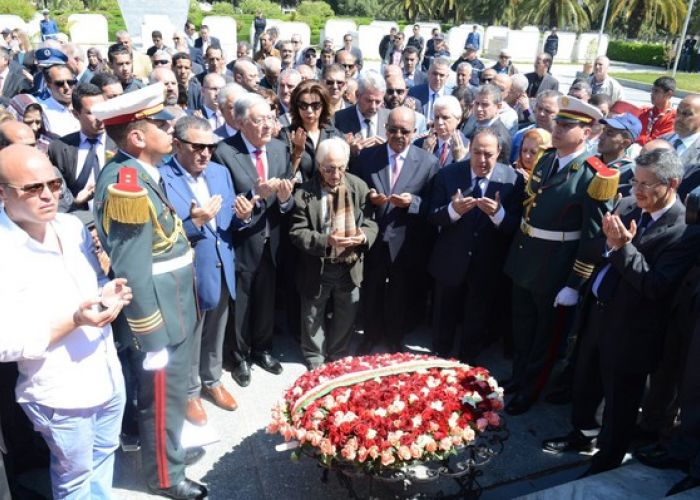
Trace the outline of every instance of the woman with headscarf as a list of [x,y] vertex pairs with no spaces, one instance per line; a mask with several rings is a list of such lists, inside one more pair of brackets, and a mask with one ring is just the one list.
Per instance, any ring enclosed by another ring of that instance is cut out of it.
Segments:
[[533,128],[525,133],[523,137],[522,144],[518,158],[513,165],[514,168],[524,175],[525,180],[528,180],[533,169],[545,150],[551,146],[551,134],[547,130],[540,128]]
[[36,142],[36,147],[42,152],[47,153],[49,144],[57,135],[48,132],[48,125],[46,117],[41,106],[34,97],[29,94],[19,94],[10,100],[10,105],[8,109],[16,116],[17,120],[22,122],[29,126],[35,134]]

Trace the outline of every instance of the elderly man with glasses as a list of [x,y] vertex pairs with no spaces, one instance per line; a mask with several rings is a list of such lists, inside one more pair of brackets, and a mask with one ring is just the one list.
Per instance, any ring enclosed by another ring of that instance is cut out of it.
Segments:
[[77,84],[77,80],[74,75],[66,65],[54,65],[46,71],[46,81],[50,96],[40,102],[48,122],[48,132],[61,136],[76,132],[80,129],[80,123],[73,113],[71,100],[74,88]]
[[[302,321],[301,350],[308,368],[313,369],[326,362],[339,359],[347,355],[353,325],[359,302],[359,290],[363,277],[363,254],[373,243],[377,234],[377,226],[372,217],[373,206],[368,202],[369,189],[363,180],[346,172],[350,156],[349,146],[341,138],[331,138],[320,142],[317,152],[318,169],[312,178],[300,186],[296,192],[290,235],[292,243],[300,249],[296,277],[301,296],[301,313]],[[332,318],[328,319],[328,304],[332,304]]]

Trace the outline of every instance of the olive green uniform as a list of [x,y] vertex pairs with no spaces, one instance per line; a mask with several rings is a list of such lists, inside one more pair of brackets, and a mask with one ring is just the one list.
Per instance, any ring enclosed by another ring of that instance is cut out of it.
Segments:
[[[124,309],[125,322],[119,322],[127,331],[116,332],[123,343],[129,336],[139,379],[138,407],[143,469],[150,486],[164,489],[184,480],[184,450],[180,445],[180,438],[187,402],[187,384],[192,337],[197,317],[191,249],[180,220],[157,183],[139,162],[120,151],[104,168],[98,178],[95,190],[95,218],[98,234],[104,248],[110,257],[114,276],[127,278],[134,299]],[[120,170],[125,166],[136,170],[137,181],[142,190],[140,196],[124,196],[109,186],[117,183]],[[166,347],[170,359],[164,369],[148,371],[141,368],[146,352],[156,352]]]

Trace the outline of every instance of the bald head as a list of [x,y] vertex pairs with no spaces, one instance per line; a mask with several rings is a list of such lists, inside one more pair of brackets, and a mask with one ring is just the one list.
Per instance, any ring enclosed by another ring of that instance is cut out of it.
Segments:
[[663,139],[653,139],[645,144],[642,148],[640,152],[645,153],[651,151],[655,149],[672,150],[674,149],[671,143]]
[[34,133],[29,126],[21,122],[9,120],[0,124],[0,149],[1,149],[14,144],[21,144],[31,146],[35,146],[36,140]]
[[385,79],[387,79],[391,76],[396,76],[403,77],[402,69],[397,65],[391,64],[384,66],[384,75]]
[[509,93],[512,85],[512,81],[510,76],[506,74],[496,74],[494,78],[492,83],[501,89],[504,96]]
[[399,107],[394,109],[389,114],[387,122],[389,125],[398,123],[399,122],[408,126],[411,130],[415,128],[415,114],[414,110],[404,106]]

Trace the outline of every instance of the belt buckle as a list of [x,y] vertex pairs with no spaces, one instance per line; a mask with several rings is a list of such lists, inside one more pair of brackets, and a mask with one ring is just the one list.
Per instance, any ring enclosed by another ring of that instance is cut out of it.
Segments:
[[530,226],[525,222],[522,222],[521,225],[521,230],[526,236],[531,237],[532,237],[531,230]]

